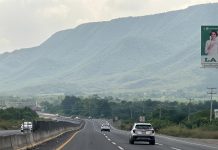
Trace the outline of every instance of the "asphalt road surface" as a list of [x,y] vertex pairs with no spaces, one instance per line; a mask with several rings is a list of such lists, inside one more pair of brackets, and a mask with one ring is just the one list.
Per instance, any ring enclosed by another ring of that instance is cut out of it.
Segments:
[[156,135],[156,144],[154,145],[150,145],[146,142],[137,142],[136,141],[134,145],[129,144],[129,132],[125,131],[118,130],[114,128],[111,129],[111,132],[101,132],[100,129],[101,124],[105,121],[101,120],[98,120],[92,119],[94,120],[86,120],[86,124],[84,128],[80,131],[65,145],[63,149],[66,150],[146,150],[200,150],[218,150],[218,140],[215,140],[211,143],[202,142],[201,140],[195,139],[185,139],[166,136],[158,135]]

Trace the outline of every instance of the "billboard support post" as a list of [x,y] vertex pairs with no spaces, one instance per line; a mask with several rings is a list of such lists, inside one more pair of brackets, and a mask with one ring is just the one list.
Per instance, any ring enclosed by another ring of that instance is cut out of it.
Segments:
[[212,98],[214,93],[215,94],[217,93],[213,92],[213,90],[217,89],[215,88],[206,88],[210,90],[211,91],[206,93],[212,95],[210,96],[211,100],[210,98],[211,103],[210,108],[210,123],[212,120],[212,116],[213,110],[212,112],[213,108],[213,98]]

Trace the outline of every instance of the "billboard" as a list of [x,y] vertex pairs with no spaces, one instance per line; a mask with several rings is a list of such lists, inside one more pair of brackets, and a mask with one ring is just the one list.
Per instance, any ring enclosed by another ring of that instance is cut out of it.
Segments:
[[202,67],[209,67],[218,68],[218,26],[201,26],[201,61]]

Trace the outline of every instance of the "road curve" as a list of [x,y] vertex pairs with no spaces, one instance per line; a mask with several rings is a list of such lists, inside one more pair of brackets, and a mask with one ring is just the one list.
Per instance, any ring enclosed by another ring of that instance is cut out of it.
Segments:
[[74,137],[69,142],[65,144],[63,149],[66,150],[79,150],[77,149],[84,150],[145,150],[143,149],[150,150],[218,150],[218,139],[214,141],[217,142],[217,143],[211,144],[206,144],[199,141],[190,141],[189,139],[185,139],[166,136],[160,135],[156,135],[156,144],[154,145],[149,145],[148,143],[144,142],[137,142],[133,145],[129,144],[128,140],[129,138],[129,132],[125,131],[117,130],[119,129],[112,128],[111,132],[101,132],[100,129],[101,124],[105,121],[101,120],[98,120],[92,119],[94,120],[86,120],[86,124],[84,128]]

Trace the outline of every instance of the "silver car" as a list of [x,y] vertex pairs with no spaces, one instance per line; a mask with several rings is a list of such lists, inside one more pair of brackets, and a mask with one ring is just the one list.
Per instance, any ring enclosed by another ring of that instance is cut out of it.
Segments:
[[155,132],[151,124],[149,123],[134,123],[134,124],[130,133],[129,143],[132,144],[134,144],[134,141],[145,141],[150,143],[148,144],[155,145]]

